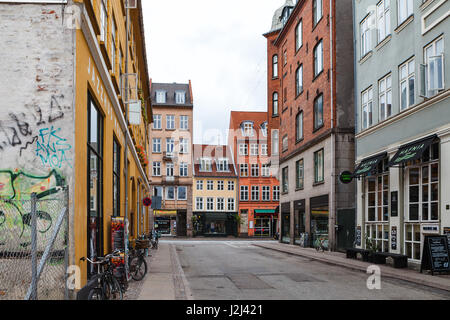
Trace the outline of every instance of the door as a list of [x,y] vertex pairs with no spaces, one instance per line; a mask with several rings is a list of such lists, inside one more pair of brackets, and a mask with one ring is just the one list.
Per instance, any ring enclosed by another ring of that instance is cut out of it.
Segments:
[[337,226],[338,224],[337,233],[337,250],[344,252],[346,248],[350,248],[354,246],[353,244],[355,240],[355,209],[345,209],[343,210],[338,210],[337,215]]
[[179,237],[186,237],[187,235],[187,227],[186,229],[187,220],[186,215],[187,215],[186,211],[180,211],[182,212],[178,212],[177,216],[176,229],[176,235]]

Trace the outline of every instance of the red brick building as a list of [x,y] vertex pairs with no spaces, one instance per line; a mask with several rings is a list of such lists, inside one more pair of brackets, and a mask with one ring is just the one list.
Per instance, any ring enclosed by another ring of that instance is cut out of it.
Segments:
[[354,184],[344,185],[338,181],[339,174],[345,170],[352,171],[354,154],[353,55],[352,0],[333,1],[315,0],[298,0],[295,5],[289,0],[274,13],[271,30],[264,35],[267,39],[268,67],[268,100],[269,130],[272,135],[272,141],[279,144],[279,148],[271,146],[273,170],[279,164],[279,176],[281,184],[280,210],[281,232],[281,242],[313,247],[317,239],[328,240],[331,250],[347,246],[346,231],[354,234]]
[[237,168],[239,185],[239,196],[238,207],[241,220],[240,232],[241,236],[260,237],[271,237],[277,232],[279,232],[278,223],[279,188],[279,181],[271,174],[269,163],[270,162],[268,144],[268,121],[266,112],[235,112],[231,112],[228,140],[228,145],[233,152],[235,163]]

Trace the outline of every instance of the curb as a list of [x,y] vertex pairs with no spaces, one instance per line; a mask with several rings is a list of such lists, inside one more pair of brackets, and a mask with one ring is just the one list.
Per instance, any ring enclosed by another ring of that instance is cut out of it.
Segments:
[[[341,261],[335,261],[331,259],[315,257],[306,253],[298,252],[294,252],[283,248],[279,248],[271,247],[260,244],[254,243],[254,246],[266,249],[285,253],[287,254],[299,256],[323,263],[334,265],[352,270],[367,273],[367,268],[362,266],[352,265],[340,262]],[[429,287],[435,289],[443,290],[449,292],[450,292],[450,286],[442,283],[437,283],[428,281],[425,279],[418,279],[404,274],[401,276],[388,270],[383,270],[383,276],[388,278],[400,280]]]

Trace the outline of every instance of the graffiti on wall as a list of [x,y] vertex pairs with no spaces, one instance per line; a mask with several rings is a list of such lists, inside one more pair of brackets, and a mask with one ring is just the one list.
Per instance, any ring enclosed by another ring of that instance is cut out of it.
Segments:
[[70,151],[72,147],[67,141],[67,139],[60,137],[61,128],[55,128],[52,126],[48,128],[39,129],[39,133],[38,138],[36,141],[36,156],[40,158],[43,166],[46,167],[56,168],[60,169],[65,163],[72,169],[71,161],[67,157],[66,152]]
[[0,251],[2,251],[2,247],[14,247],[13,243],[18,243],[21,248],[28,248],[31,243],[31,194],[36,193],[40,202],[37,208],[37,225],[38,233],[43,234],[47,233],[51,228],[60,208],[54,200],[50,200],[51,196],[61,192],[62,188],[65,184],[65,180],[57,171],[53,170],[46,176],[39,176],[27,173],[20,170],[0,170]]

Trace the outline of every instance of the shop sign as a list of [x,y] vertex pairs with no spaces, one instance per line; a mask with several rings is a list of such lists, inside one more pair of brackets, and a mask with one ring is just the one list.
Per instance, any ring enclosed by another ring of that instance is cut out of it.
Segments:
[[167,211],[163,210],[154,210],[154,215],[157,216],[170,216],[177,215],[177,211],[175,210],[170,210],[172,211],[168,210]]
[[450,260],[449,255],[448,240],[447,236],[439,235],[435,235],[431,236],[425,236],[422,258],[421,269],[420,271],[427,270],[431,270],[433,276],[435,272],[449,272],[450,268],[449,264]]
[[439,225],[433,224],[422,224],[421,227],[421,232],[424,234],[439,234]]
[[391,231],[391,249],[393,250],[397,250],[397,228],[396,226],[392,226]]
[[340,174],[339,178],[341,182],[341,183],[346,184],[350,184],[353,180],[353,174],[349,171],[345,171]]
[[147,207],[151,206],[152,202],[151,198],[147,197],[143,199],[143,204],[146,208]]

